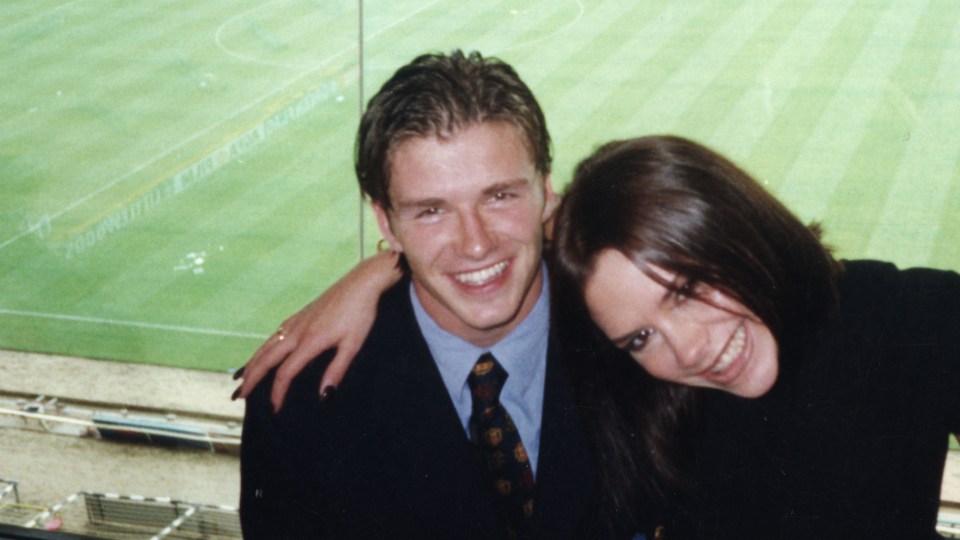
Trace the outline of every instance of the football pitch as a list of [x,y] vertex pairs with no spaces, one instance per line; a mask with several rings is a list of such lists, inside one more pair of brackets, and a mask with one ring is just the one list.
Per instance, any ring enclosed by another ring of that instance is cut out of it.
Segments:
[[829,242],[843,258],[878,258],[899,264],[960,270],[960,11],[953,0],[651,0],[639,2],[570,0],[414,1],[223,0],[217,1],[8,0],[0,5],[0,308],[0,348],[220,370],[241,365],[276,325],[353,265],[379,238],[369,212],[363,211],[352,169],[353,140],[361,105],[398,66],[424,51],[475,50],[510,61],[540,98],[554,139],[554,185],[565,186],[575,163],[607,139],[669,132],[699,140],[725,153],[761,180],[804,219],[823,222]]

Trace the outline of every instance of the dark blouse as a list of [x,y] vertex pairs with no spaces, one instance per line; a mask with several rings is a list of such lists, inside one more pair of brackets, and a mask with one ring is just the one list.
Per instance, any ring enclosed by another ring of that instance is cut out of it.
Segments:
[[799,333],[781,346],[781,374],[773,389],[761,398],[751,400],[716,391],[705,391],[700,402],[703,418],[684,498],[666,522],[664,538],[813,539],[939,538],[934,529],[949,433],[960,433],[960,277],[957,273],[925,269],[898,270],[892,264],[869,261],[847,261],[839,284],[841,309],[826,324]]

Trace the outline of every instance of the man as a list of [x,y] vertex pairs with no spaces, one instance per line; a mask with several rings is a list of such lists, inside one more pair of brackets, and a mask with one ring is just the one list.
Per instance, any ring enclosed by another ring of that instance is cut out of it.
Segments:
[[245,538],[381,537],[428,538],[582,537],[595,534],[595,473],[550,329],[547,278],[541,259],[542,227],[555,201],[551,185],[549,138],[542,113],[532,93],[507,64],[455,51],[452,55],[424,55],[401,68],[370,101],[359,128],[356,170],[362,190],[369,197],[383,236],[401,256],[406,276],[380,300],[377,320],[334,396],[321,403],[316,394],[320,377],[335,353],[324,353],[293,381],[282,409],[274,415],[268,377],[248,398],[242,449],[241,517]]

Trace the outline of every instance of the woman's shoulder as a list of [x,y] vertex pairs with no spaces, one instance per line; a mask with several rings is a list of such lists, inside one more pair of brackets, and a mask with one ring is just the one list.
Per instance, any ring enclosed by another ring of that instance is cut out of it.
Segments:
[[956,295],[960,294],[960,274],[954,271],[920,267],[902,269],[889,262],[873,260],[841,260],[843,270],[839,282],[841,294],[853,292],[876,293],[882,291],[894,298],[921,296]]
[[843,260],[844,270],[838,283],[842,310],[847,316],[892,319],[905,327],[920,328],[927,327],[942,328],[943,322],[953,327],[960,323],[960,274],[953,271],[919,267],[901,269],[892,263],[872,260]]

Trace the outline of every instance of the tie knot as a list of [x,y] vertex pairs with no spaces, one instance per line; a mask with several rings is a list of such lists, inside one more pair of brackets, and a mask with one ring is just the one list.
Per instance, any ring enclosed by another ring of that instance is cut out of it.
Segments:
[[477,361],[468,376],[467,381],[474,399],[475,404],[487,406],[498,401],[504,383],[509,375],[490,353],[484,353]]

